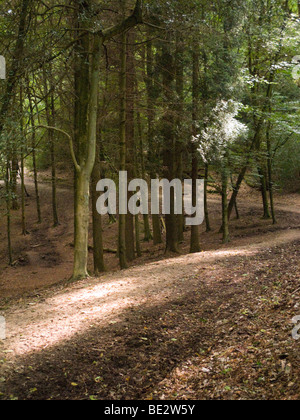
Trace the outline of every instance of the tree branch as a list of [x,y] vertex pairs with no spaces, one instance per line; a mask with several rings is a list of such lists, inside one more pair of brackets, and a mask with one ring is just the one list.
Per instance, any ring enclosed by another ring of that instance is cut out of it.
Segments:
[[106,41],[117,35],[118,35],[131,28],[139,24],[143,24],[142,7],[142,0],[137,0],[136,3],[135,8],[131,16],[130,16],[123,21],[121,23],[114,26],[105,30],[97,32],[102,36],[104,42],[105,41]]
[[42,128],[50,130],[53,130],[63,134],[69,139],[69,143],[70,147],[71,155],[76,171],[79,172],[81,171],[81,168],[77,161],[74,149],[73,141],[71,135],[70,135],[66,132],[65,131],[58,128],[44,125],[39,125],[35,128]]

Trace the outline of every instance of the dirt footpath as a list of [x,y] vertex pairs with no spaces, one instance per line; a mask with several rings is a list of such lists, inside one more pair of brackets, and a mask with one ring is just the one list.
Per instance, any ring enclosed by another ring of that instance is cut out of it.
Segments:
[[0,343],[0,361],[2,368],[0,375],[2,399],[87,399],[92,398],[173,399],[222,399],[299,398],[299,343],[291,339],[292,318],[298,314],[299,280],[300,229],[291,229],[283,232],[271,232],[262,237],[241,240],[238,246],[231,245],[222,249],[160,261],[106,275],[101,279],[92,279],[66,287],[56,286],[13,304],[3,312],[7,322],[7,341]]

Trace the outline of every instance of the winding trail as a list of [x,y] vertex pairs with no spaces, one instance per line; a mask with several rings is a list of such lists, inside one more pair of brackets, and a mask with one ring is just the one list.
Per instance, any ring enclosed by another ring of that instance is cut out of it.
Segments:
[[[183,255],[130,268],[126,270],[108,273],[99,278],[92,278],[72,284],[58,284],[11,302],[0,314],[5,317],[7,338],[0,342],[0,397],[9,398],[11,394],[28,396],[28,390],[37,388],[41,393],[36,398],[53,398],[63,395],[68,399],[74,390],[64,375],[65,363],[72,365],[73,375],[84,375],[82,391],[79,387],[75,398],[82,398],[94,391],[93,373],[95,356],[103,351],[109,355],[105,366],[107,382],[96,394],[103,395],[113,386],[115,394],[106,394],[112,398],[117,395],[122,398],[130,391],[133,398],[140,395],[147,395],[139,383],[147,380],[138,378],[136,384],[130,384],[129,391],[118,391],[123,376],[140,370],[139,363],[144,364],[151,370],[151,360],[158,360],[155,365],[161,363],[161,369],[154,368],[151,375],[156,378],[148,387],[153,387],[156,380],[159,391],[165,378],[172,382],[172,374],[181,376],[181,365],[170,365],[168,359],[170,355],[170,339],[181,342],[175,359],[185,361],[198,350],[198,340],[211,348],[217,343],[222,354],[232,348],[241,356],[245,350],[246,359],[241,359],[241,371],[245,372],[249,357],[248,350],[239,347],[241,341],[240,334],[249,341],[250,355],[254,336],[267,329],[264,324],[255,326],[245,313],[243,327],[240,320],[242,305],[247,304],[254,313],[260,310],[261,286],[266,278],[266,273],[272,273],[269,264],[273,265],[274,280],[278,273],[291,280],[291,291],[298,290],[298,247],[296,243],[300,243],[300,210],[297,196],[289,202],[276,204],[283,218],[285,213],[292,213],[290,228],[288,223],[264,234],[260,232],[235,238],[233,242],[216,250],[205,251],[197,254]],[[218,352],[204,360],[200,365],[198,359],[194,362],[195,378],[208,374],[213,359],[215,364],[222,359]],[[224,343],[222,323],[228,322],[239,326],[235,337]],[[292,311],[286,315],[278,311],[276,325],[286,325],[287,331],[283,331],[283,337],[290,337],[289,320],[295,315]],[[161,317],[147,328],[141,319],[140,312],[150,310],[150,314],[161,313]],[[147,352],[138,350],[146,330],[149,337],[158,335],[149,348],[151,357],[147,357]],[[272,335],[276,330],[273,311],[269,318],[270,341],[262,351],[270,352],[273,347]],[[200,397],[207,397],[205,376],[201,382],[204,390]],[[114,327],[121,337],[119,343],[114,337]],[[265,314],[262,310],[257,320],[263,322]],[[124,370],[119,368],[122,358],[126,359]],[[245,393],[245,398],[251,398],[252,389]],[[191,301],[184,306],[185,299],[192,299],[195,295],[195,302]],[[286,345],[283,341],[278,352],[284,351]],[[185,396],[186,381],[183,380],[182,392]],[[207,318],[207,324],[202,327],[201,318]],[[256,208],[258,204],[251,200],[250,207]],[[291,389],[291,396],[297,395],[298,390]],[[171,309],[176,302],[180,303],[176,310]],[[264,352],[255,357],[267,357]],[[270,362],[270,369],[275,369],[274,363]],[[73,347],[81,349],[73,354]],[[217,396],[223,396],[223,391],[219,390]],[[289,383],[298,383],[296,377]],[[92,378],[89,387],[84,384]],[[216,378],[215,387],[221,382]],[[127,363],[137,364],[130,368]],[[89,343],[95,342],[96,349]],[[296,360],[295,376],[298,371]],[[170,319],[167,323],[165,313]],[[222,306],[222,315],[218,314]],[[118,332],[125,326],[124,332]]]
[[118,322],[122,317],[122,313],[128,308],[152,302],[158,303],[176,297],[184,288],[183,280],[191,275],[196,274],[218,262],[229,262],[230,257],[249,257],[274,247],[300,240],[300,229],[292,229],[291,230],[267,234],[263,237],[254,237],[250,246],[246,240],[244,245],[237,247],[229,246],[217,251],[211,251],[169,259],[129,269],[124,271],[106,275],[99,279],[91,279],[71,285],[66,288],[59,286],[41,292],[36,299],[26,299],[15,304],[1,314],[6,317],[7,337],[6,341],[0,342],[0,356],[4,354],[11,362],[20,356],[35,352],[62,343],[95,324],[103,326]]

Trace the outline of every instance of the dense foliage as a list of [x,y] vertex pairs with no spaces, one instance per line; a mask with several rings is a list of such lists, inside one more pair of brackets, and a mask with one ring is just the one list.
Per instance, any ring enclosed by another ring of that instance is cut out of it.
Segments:
[[[274,193],[284,189],[300,191],[300,161],[299,52],[300,30],[299,5],[297,0],[194,0],[187,2],[180,0],[167,1],[155,0],[142,1],[126,0],[71,0],[38,2],[31,0],[2,0],[0,7],[0,52],[7,60],[7,79],[0,81],[0,177],[4,181],[0,196],[6,201],[7,216],[9,260],[13,261],[10,240],[11,211],[21,206],[23,217],[22,233],[26,235],[26,217],[36,217],[27,215],[24,203],[26,193],[25,170],[30,169],[34,177],[37,205],[37,222],[42,218],[39,201],[39,171],[50,168],[52,176],[52,202],[54,227],[58,225],[56,188],[57,168],[75,169],[75,259],[74,278],[86,275],[88,216],[88,187],[90,183],[93,207],[95,273],[104,269],[100,219],[95,213],[95,183],[102,177],[117,179],[118,171],[126,169],[130,177],[196,179],[205,173],[205,186],[221,194],[223,199],[223,216],[222,227],[224,243],[229,240],[229,219],[243,181],[262,192],[263,216],[276,222],[276,210],[274,206]],[[139,253],[138,239],[134,236],[134,227],[139,228],[139,219],[120,217],[119,255],[122,268]],[[184,228],[184,219],[176,215],[166,216],[167,250],[177,252]],[[161,220],[153,215],[151,224],[146,214],[144,220],[145,240],[161,242]],[[191,238],[191,252],[199,250],[198,233],[194,227]],[[17,189],[17,178],[21,179],[21,191]],[[209,215],[206,210],[206,224],[209,231]]]

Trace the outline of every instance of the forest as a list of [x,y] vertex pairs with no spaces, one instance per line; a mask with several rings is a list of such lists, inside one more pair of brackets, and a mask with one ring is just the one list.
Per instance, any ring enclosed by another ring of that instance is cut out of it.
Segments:
[[[0,400],[141,400],[145,401],[230,400],[299,400],[300,366],[299,349],[300,313],[299,304],[300,282],[300,0],[105,0],[0,0]],[[156,185],[160,206],[150,193]]]

